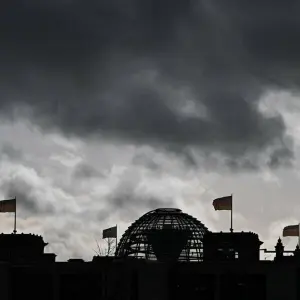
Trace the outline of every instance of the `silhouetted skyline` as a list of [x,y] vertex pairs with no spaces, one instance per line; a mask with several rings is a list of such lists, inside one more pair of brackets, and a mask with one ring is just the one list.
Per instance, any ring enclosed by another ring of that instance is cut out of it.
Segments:
[[[16,300],[25,298],[39,299],[42,293],[43,299],[56,300],[78,299],[96,297],[105,300],[135,300],[160,299],[169,300],[187,298],[191,300],[200,298],[208,300],[237,299],[253,299],[266,300],[299,298],[300,252],[299,244],[293,251],[287,251],[280,237],[272,251],[261,248],[263,242],[255,232],[212,232],[196,219],[176,208],[159,208],[143,215],[130,226],[120,240],[115,255],[102,254],[94,256],[92,260],[70,259],[66,262],[56,262],[56,253],[45,253],[44,248],[48,245],[41,236],[30,234],[0,234],[0,261],[1,297],[5,300]],[[116,238],[117,227],[112,227],[103,231],[103,238]],[[266,251],[275,255],[275,259],[268,261],[260,260],[260,251]],[[295,232],[285,229],[283,233],[295,236]]]

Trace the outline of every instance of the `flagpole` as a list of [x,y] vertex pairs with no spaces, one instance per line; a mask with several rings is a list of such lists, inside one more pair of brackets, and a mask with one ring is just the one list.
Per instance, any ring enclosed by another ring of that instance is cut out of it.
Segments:
[[230,232],[233,232],[233,194],[231,194],[231,223]]
[[300,223],[297,225],[299,226],[298,233],[298,245],[300,248]]
[[117,247],[117,242],[118,240],[117,239],[117,234],[118,232],[117,228],[117,224],[116,226],[116,249]]
[[16,229],[16,213],[17,209],[16,200],[16,196],[15,198],[15,208],[14,223],[14,229],[13,233],[16,234],[17,230]]
[[118,243],[117,236],[118,231],[117,228],[117,223],[116,225],[116,235],[115,244],[116,242],[115,249],[115,255],[116,257],[117,249],[117,241]]

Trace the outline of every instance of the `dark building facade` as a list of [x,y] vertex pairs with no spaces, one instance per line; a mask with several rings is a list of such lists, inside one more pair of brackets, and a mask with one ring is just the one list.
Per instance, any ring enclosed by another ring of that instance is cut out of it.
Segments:
[[249,299],[268,300],[285,299],[296,300],[300,299],[299,289],[300,281],[300,263],[290,261],[286,262],[262,261],[255,263],[212,262],[190,263],[165,263],[133,259],[113,259],[104,257],[90,262],[65,262],[30,264],[23,264],[1,263],[0,268],[1,290],[1,299],[43,299],[47,300],[76,299],[91,299],[95,298],[109,300],[130,300],[203,299],[219,300],[224,299]]
[[[92,261],[87,262],[71,259],[66,262],[56,262],[54,254],[44,254],[45,243],[42,237],[30,234],[0,234],[0,270],[1,300],[34,299],[50,300],[85,299],[114,300],[178,300],[186,299],[223,300],[227,299],[286,300],[300,300],[300,250],[298,246],[294,251],[286,252],[280,238],[274,249],[275,259],[271,261],[260,260],[259,255],[262,243],[257,234],[249,232],[210,232],[203,224],[178,210],[161,210],[153,211],[142,219],[143,223],[136,221],[123,236],[114,257],[94,257]],[[176,247],[173,252],[169,247]],[[158,222],[152,223],[153,218]],[[158,242],[164,243],[159,247]]]

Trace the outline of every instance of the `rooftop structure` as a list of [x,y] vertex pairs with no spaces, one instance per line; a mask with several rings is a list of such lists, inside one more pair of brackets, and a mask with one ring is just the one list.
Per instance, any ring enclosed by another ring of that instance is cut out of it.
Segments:
[[48,244],[44,242],[43,237],[38,235],[30,234],[5,234],[1,233],[0,236],[0,261],[8,261],[16,263],[27,261],[53,261],[54,263],[56,255],[51,253],[44,253],[44,249]]
[[210,232],[205,235],[203,243],[204,243],[204,261],[224,261],[228,260],[243,261],[259,261],[260,257],[260,247],[263,243],[259,239],[258,235],[254,233],[250,232]]
[[145,214],[133,223],[124,233],[118,245],[116,252],[116,257],[129,257],[142,258],[150,260],[167,261],[184,261],[188,262],[195,261],[201,261],[203,256],[203,246],[202,241],[205,234],[209,231],[202,223],[193,217],[183,212],[179,209],[167,208],[161,208],[149,212]]

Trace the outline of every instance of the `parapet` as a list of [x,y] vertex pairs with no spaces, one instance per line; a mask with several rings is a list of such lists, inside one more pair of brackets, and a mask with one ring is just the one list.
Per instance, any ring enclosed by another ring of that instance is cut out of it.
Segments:
[[204,260],[218,260],[259,261],[259,255],[260,247],[263,243],[259,239],[258,234],[251,232],[207,232],[204,236],[203,240],[203,244]]
[[45,254],[44,251],[45,246],[49,243],[45,243],[42,236],[33,234],[23,234],[25,233],[17,234],[8,234],[0,233],[0,261],[27,261],[40,260],[42,257],[47,256],[47,262],[50,258],[55,261],[55,254]]

